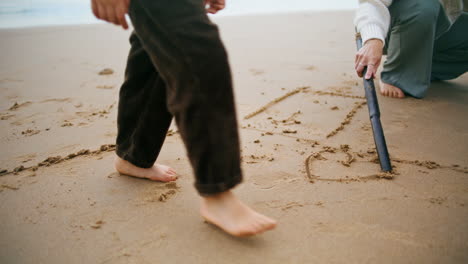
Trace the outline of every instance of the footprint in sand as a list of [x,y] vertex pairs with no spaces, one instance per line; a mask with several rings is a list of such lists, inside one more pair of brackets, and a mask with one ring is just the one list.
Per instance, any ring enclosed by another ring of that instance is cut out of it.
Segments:
[[[158,202],[165,202],[174,196],[178,192],[180,188],[176,182],[163,183],[161,182],[152,182],[150,187],[148,187],[143,191],[141,196],[137,205],[144,205],[149,203]],[[108,175],[107,178],[113,178],[123,176],[117,172],[113,172]],[[130,177],[129,175],[124,177]]]
[[160,202],[165,202],[172,198],[180,189],[176,182],[163,183],[161,182],[152,182],[142,193],[140,200],[137,205],[145,205],[149,203]]
[[310,204],[309,203],[297,202],[295,202],[297,201],[289,202],[281,200],[271,200],[273,201],[261,202],[263,203],[269,207],[275,209],[279,209],[283,211],[287,211],[293,209],[295,209],[303,207]]

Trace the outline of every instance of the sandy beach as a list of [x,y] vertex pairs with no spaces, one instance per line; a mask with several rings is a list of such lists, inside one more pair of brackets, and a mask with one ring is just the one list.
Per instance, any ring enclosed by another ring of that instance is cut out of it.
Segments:
[[213,19],[218,24],[229,55],[234,79],[245,180],[234,192],[255,209],[278,220],[277,230],[247,239],[233,238],[203,221],[198,212],[199,198],[193,186],[194,178],[176,126],[172,126],[158,161],[176,169],[180,177],[175,183],[160,183],[119,175],[113,168],[119,86],[123,80],[130,32],[108,25],[59,26],[0,30],[0,248],[0,263],[361,263],[468,263],[468,74],[452,81],[434,83],[425,99],[391,99],[379,96],[383,125],[395,175],[380,174],[362,82],[354,73],[355,42],[351,11],[245,16],[229,16]]

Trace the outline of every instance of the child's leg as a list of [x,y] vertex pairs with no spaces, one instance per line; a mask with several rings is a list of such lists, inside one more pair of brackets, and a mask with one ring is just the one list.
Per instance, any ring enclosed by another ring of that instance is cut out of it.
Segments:
[[176,180],[175,172],[167,166],[159,165],[153,165],[159,153],[166,136],[167,131],[172,119],[172,115],[168,112],[166,104],[166,85],[154,67],[148,55],[142,46],[137,36],[133,33],[130,39],[131,45],[131,49],[129,54],[125,76],[125,81],[122,86],[120,92],[118,112],[118,120],[117,153],[119,157],[116,160],[116,169],[120,172],[129,175],[163,181]]
[[220,39],[217,27],[209,21],[204,9],[203,1],[197,0],[158,1],[150,0],[131,1],[129,13],[136,33],[146,51],[167,85],[167,105],[169,110],[174,116],[182,139],[187,149],[187,153],[196,177],[196,187],[199,192],[205,194],[213,194],[228,190],[241,182],[240,153],[235,109],[231,78],[226,52]]
[[198,0],[159,1],[149,0],[131,1],[129,13],[137,35],[167,84],[168,109],[174,116],[184,143],[196,177],[195,187],[203,197],[202,213],[205,218],[231,234],[240,236],[259,233],[274,227],[274,221],[255,212],[240,202],[229,190],[242,181],[242,175],[240,165],[240,152],[231,76],[227,56],[216,26],[209,21],[202,1]]

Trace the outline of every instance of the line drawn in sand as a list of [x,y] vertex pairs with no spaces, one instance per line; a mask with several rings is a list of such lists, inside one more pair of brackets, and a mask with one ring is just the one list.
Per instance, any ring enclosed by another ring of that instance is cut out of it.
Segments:
[[300,87],[293,90],[279,97],[274,99],[265,105],[261,107],[255,111],[245,116],[244,119],[249,119],[265,111],[269,108],[278,103],[286,99],[291,96],[292,96],[301,92],[304,92],[311,87],[307,86],[304,86],[306,87]]
[[20,172],[29,170],[33,171],[37,171],[41,167],[49,167],[75,158],[81,156],[95,156],[100,154],[104,152],[110,152],[115,151],[116,145],[114,144],[106,144],[100,146],[99,149],[92,151],[88,149],[84,149],[74,153],[69,154],[63,157],[61,156],[52,156],[47,158],[41,162],[36,165],[28,167],[23,166],[23,165],[15,167],[14,169],[10,171],[6,169],[0,169],[0,176],[11,174],[16,174]]
[[335,129],[326,136],[328,138],[334,136],[344,129],[346,125],[350,124],[351,121],[354,116],[356,115],[357,111],[365,105],[368,103],[366,102],[355,102],[355,105],[351,111],[346,115],[345,119],[341,122],[340,126]]
[[279,97],[274,99],[266,104],[255,111],[249,114],[244,117],[245,120],[249,119],[265,111],[269,108],[278,103],[286,99],[291,96],[292,96],[301,92],[306,93],[310,93],[321,96],[333,96],[346,98],[359,99],[365,99],[365,97],[363,96],[350,95],[348,94],[337,92],[315,91],[309,91],[310,87],[311,86],[305,86],[303,87],[299,87]]
[[[375,150],[368,150],[366,153],[362,152],[353,152],[348,145],[341,145],[340,148],[336,148],[328,146],[324,146],[321,151],[313,153],[306,158],[304,162],[307,177],[310,183],[314,183],[315,181],[338,182],[342,183],[359,182],[365,182],[371,180],[379,180],[383,179],[390,180],[394,179],[399,173],[394,170],[391,172],[384,172],[368,175],[351,177],[353,176],[346,176],[334,179],[321,177],[312,173],[311,167],[314,160],[328,160],[321,154],[326,153],[338,153],[340,152],[346,154],[346,159],[340,162],[343,166],[350,167],[351,164],[356,161],[364,161],[378,163],[378,159]],[[468,174],[468,167],[463,168],[459,165],[450,165],[452,166],[442,165],[433,161],[406,160],[397,158],[392,158],[391,160],[397,163],[413,165],[430,169],[449,169],[458,172]]]

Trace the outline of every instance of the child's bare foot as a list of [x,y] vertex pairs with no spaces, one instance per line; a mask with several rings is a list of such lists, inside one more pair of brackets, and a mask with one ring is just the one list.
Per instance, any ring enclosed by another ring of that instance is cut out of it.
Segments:
[[385,83],[380,80],[380,91],[382,95],[394,98],[404,98],[405,96],[402,90],[399,88],[395,86],[388,84]]
[[217,226],[233,236],[241,237],[250,236],[261,233],[265,231],[273,229],[276,225],[276,221],[256,212],[241,202],[234,194],[229,191],[210,196],[202,197],[201,207],[200,211],[205,220]]
[[177,175],[175,171],[171,168],[167,166],[163,165],[156,164],[150,168],[141,168],[134,165],[127,161],[117,157],[114,163],[115,168],[119,173],[127,175],[141,178],[145,178],[156,181],[168,182],[177,180]]

